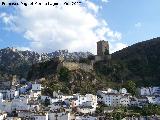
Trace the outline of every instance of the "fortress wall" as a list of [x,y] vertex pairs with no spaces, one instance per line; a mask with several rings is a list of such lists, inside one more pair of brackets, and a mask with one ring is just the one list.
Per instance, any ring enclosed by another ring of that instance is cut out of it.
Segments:
[[78,63],[70,62],[64,62],[63,61],[62,66],[68,68],[70,70],[74,70],[79,69],[79,67]]
[[92,69],[93,71],[93,66],[91,65],[86,64],[82,63],[79,63],[80,69],[85,70],[83,71],[90,72]]
[[93,70],[93,66],[91,65],[90,65],[83,63],[67,62],[63,61],[65,62],[63,62],[58,65],[58,69],[62,68],[60,67],[65,67],[69,69],[70,70],[74,70],[81,69],[87,72],[91,72],[89,71]]

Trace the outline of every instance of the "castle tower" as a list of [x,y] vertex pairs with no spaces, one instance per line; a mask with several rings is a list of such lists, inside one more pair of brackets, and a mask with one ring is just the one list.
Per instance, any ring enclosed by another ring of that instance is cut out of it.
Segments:
[[98,41],[97,44],[97,55],[100,56],[109,55],[109,45],[108,41],[100,40],[102,41]]
[[19,82],[17,75],[13,75],[11,85],[14,86],[18,84]]

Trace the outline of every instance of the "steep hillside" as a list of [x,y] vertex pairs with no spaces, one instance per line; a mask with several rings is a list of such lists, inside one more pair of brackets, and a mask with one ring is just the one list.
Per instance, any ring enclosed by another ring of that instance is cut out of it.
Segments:
[[112,54],[112,61],[114,62],[123,64],[127,70],[128,71],[124,74],[127,74],[124,80],[132,80],[136,81],[139,85],[160,85],[160,73],[159,75],[160,67],[160,37],[159,37],[157,38],[156,38],[142,42],[135,44],[124,49],[116,52]]
[[59,90],[64,93],[73,93],[78,92],[83,93],[87,93],[87,91],[91,93],[96,93],[96,89],[97,90],[101,88],[105,88],[106,87],[104,81],[98,77],[94,71],[89,72],[85,72],[85,71],[81,69],[71,70],[65,67],[63,67],[59,70],[57,70],[57,69],[59,62],[53,59],[53,60],[48,61],[41,63],[40,63],[33,65],[32,66],[29,72],[28,76],[28,80],[32,80],[34,81],[36,79],[45,78],[45,81],[42,82],[45,87],[46,85],[45,90],[46,94],[52,95],[52,92],[56,90],[56,91]]
[[[53,83],[61,85],[61,90],[69,86],[73,88],[73,90],[67,92],[72,92],[78,88],[80,92],[81,91],[85,91],[88,87],[86,86],[89,85],[97,90],[100,85],[102,89],[110,86],[114,86],[118,87],[122,84],[129,80],[135,81],[139,86],[160,85],[160,73],[159,75],[160,67],[160,38],[155,38],[153,39],[138,43],[116,52],[112,54],[112,58],[110,61],[106,61],[98,62],[94,64],[94,71],[90,72],[84,72],[83,70],[69,71],[67,74],[69,78],[66,79],[70,80],[66,82],[62,80],[64,78],[60,76],[59,70],[57,72],[57,67],[58,63],[54,59],[55,57],[63,55],[66,60],[78,60],[81,58],[86,58],[92,54],[87,52],[86,53],[80,52],[69,53],[67,50],[57,51],[51,53],[47,53],[39,54],[35,52],[29,51],[21,51],[14,49],[10,48],[0,49],[0,78],[4,76],[4,74],[16,74],[22,77],[27,77],[29,81],[45,77],[49,81],[45,84],[53,84]],[[78,62],[90,63],[91,58],[87,59],[82,59]],[[80,84],[79,82],[83,83],[85,84]],[[86,79],[86,75],[88,78]]]
[[77,52],[69,53],[68,50],[61,50],[50,53],[44,53],[40,54],[36,52],[32,51],[24,51],[18,50],[14,48],[9,48],[9,47],[0,50],[0,74],[15,74],[22,77],[27,77],[28,72],[31,66],[32,65],[38,63],[47,61],[54,58],[58,56],[64,56],[65,59],[74,60],[78,60],[80,58],[85,58],[92,54],[88,52]]
[[[60,73],[57,70],[57,63],[53,60],[44,62],[39,64],[39,63],[32,66],[28,75],[28,79],[31,80],[38,79],[44,77],[46,80],[45,85],[51,90],[46,90],[47,92],[55,90],[59,88],[61,91],[69,93],[69,92],[73,92],[75,91],[83,93],[87,91],[93,92],[96,90],[100,89],[104,89],[108,87],[113,87],[118,88],[123,86],[127,81],[131,80],[138,84],[136,85],[139,86],[148,86],[153,85],[157,86],[160,85],[160,73],[159,75],[160,67],[160,38],[154,38],[154,39],[138,43],[119,51],[112,54],[112,59],[108,61],[95,62],[94,66],[94,70],[91,72],[86,72],[82,70],[78,70],[70,71],[66,69]],[[81,62],[84,62],[88,63],[90,59],[86,59]]]
[[11,48],[4,48],[6,49],[1,49],[0,52],[0,71],[1,73],[12,74],[16,74],[20,76],[26,76],[30,66],[33,64],[38,62],[38,59],[40,55],[38,53],[29,51],[19,51],[15,49]]

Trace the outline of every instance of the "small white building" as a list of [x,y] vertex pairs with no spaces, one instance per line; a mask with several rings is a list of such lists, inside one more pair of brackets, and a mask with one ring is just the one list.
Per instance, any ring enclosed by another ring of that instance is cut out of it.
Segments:
[[120,94],[110,93],[105,93],[101,95],[102,98],[101,99],[102,103],[108,106],[112,106],[115,107],[119,105],[120,103],[120,96],[121,98]]
[[52,98],[51,100],[51,104],[52,104],[59,101],[59,99],[57,98]]
[[98,90],[97,93],[97,95],[101,96],[101,94],[108,93],[112,93],[117,94],[118,92],[119,91],[109,88],[105,91]]
[[48,96],[40,96],[42,102],[46,102],[45,101],[47,98],[50,102],[51,105],[52,101],[52,98]]
[[98,120],[97,117],[89,116],[76,116],[76,119],[74,120]]
[[139,103],[137,98],[135,97],[130,97],[130,106],[137,107],[139,106]]
[[160,95],[160,87],[150,87],[151,91],[151,95]]
[[19,91],[15,89],[10,89],[12,90],[7,91],[7,98],[9,99],[13,99],[19,96]]
[[28,99],[24,97],[25,98],[20,97],[22,98],[14,99],[12,100],[11,109],[13,110],[17,109],[15,110],[29,110],[29,108],[27,104],[28,104]]
[[62,102],[56,102],[48,106],[50,109],[51,110],[55,111],[56,110],[60,110],[58,109],[62,108]]
[[62,100],[63,95],[64,94],[59,91],[58,92],[54,91],[53,94],[53,98],[58,98],[56,99]]
[[127,92],[126,88],[123,88],[119,90],[119,93],[122,94],[127,94]]
[[130,97],[129,93],[126,92],[128,91],[124,88],[120,89],[118,93],[117,90],[108,89],[107,91],[98,91],[98,101],[101,102],[106,105],[109,106],[115,107],[120,106],[128,106],[130,105],[130,101],[129,97]]
[[138,101],[139,107],[141,107],[147,104],[148,104],[148,98],[145,96],[140,96],[142,97],[138,97]]
[[86,114],[90,113],[91,114],[95,113],[96,110],[97,109],[90,106],[82,106],[84,107],[80,106],[82,107],[77,107],[77,112],[79,113]]
[[42,88],[41,84],[35,84],[37,83],[33,84],[32,85],[32,90],[31,88],[30,96],[33,98],[39,98],[37,97],[41,96],[41,92]]
[[8,117],[4,120],[21,120],[21,118],[17,117]]
[[38,101],[30,101],[27,103],[27,108],[28,106],[29,110],[34,111],[39,111],[40,109],[40,105]]
[[148,103],[155,104],[156,104],[156,101],[155,96],[146,96],[147,100],[148,98]]
[[160,105],[160,96],[155,96],[155,104]]
[[73,98],[75,99],[72,99],[71,106],[71,107],[84,106],[91,106],[95,108],[96,108],[98,103],[97,102],[97,96],[96,95],[88,94],[87,94],[84,96],[85,95],[75,94]]
[[160,87],[141,87],[139,90],[140,95],[143,96],[157,95],[160,95]]
[[2,120],[6,119],[7,115],[7,113],[5,112],[0,112],[0,120]]
[[3,95],[4,94],[0,93],[0,104],[4,101],[3,99]]
[[52,112],[50,113],[49,114],[49,119],[47,120],[70,120],[70,113],[64,112]]
[[[11,90],[0,90],[0,93],[3,94],[3,99],[5,100],[9,100],[14,99],[14,98],[19,96],[19,90],[13,89],[9,89]],[[2,98],[2,95],[1,96]]]
[[151,94],[151,89],[148,87],[141,87],[140,90],[140,95],[142,96],[151,95],[152,93]]
[[27,92],[28,88],[28,85],[23,85],[25,86],[21,86],[19,89],[19,93],[22,94],[26,92]]
[[36,114],[31,117],[35,120],[48,120],[48,113],[38,113],[40,114]]
[[16,110],[17,114],[18,112],[18,117],[22,118],[29,117],[33,116],[33,113],[29,110]]
[[37,84],[36,83],[32,84],[32,91],[41,91],[42,89],[42,88],[41,84]]
[[3,111],[10,113],[12,112],[11,108],[12,102],[10,100],[6,100],[1,103],[0,104],[0,110]]
[[120,100],[120,105],[123,106],[127,106],[125,107],[130,106],[130,100],[129,95],[125,94],[127,95],[121,95]]

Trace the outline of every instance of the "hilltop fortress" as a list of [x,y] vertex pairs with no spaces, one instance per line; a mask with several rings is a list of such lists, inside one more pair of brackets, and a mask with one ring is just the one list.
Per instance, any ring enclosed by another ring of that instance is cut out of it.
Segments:
[[95,55],[95,60],[94,58],[95,62],[102,61],[107,61],[111,59],[111,55],[109,53],[109,45],[108,41],[100,40],[102,41],[98,41],[97,44],[97,55]]
[[64,60],[63,56],[59,56],[57,59],[59,62],[59,64],[57,68],[58,72],[60,69],[60,68],[65,67],[69,69],[70,70],[76,70],[81,69],[87,72],[89,72],[93,71],[94,68],[93,67],[94,63],[100,61],[106,61],[111,59],[111,55],[109,53],[109,45],[108,41],[100,40],[102,41],[98,41],[97,44],[97,55],[95,55],[93,60],[91,60],[90,64],[75,62],[68,61]]

